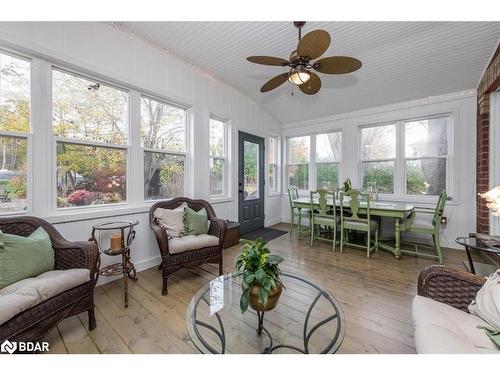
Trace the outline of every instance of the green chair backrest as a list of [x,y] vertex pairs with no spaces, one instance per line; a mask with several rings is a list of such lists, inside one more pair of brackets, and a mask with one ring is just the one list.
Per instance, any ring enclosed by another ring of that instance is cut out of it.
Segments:
[[[311,207],[311,211],[316,211],[320,214],[329,216],[336,217],[336,212],[334,204],[337,195],[335,191],[330,192],[325,189],[318,189],[318,190],[310,192]],[[332,205],[332,201],[334,209],[332,214],[329,214],[330,208]],[[314,205],[315,200],[318,200],[318,206]]]
[[433,226],[438,226],[441,224],[441,220],[443,215],[445,204],[446,204],[447,194],[444,190],[439,196],[433,218]]
[[290,206],[293,210],[294,205],[293,201],[299,198],[298,189],[296,186],[289,186],[288,189],[288,194]]
[[[340,209],[341,217],[342,219],[345,215],[343,208],[344,208],[344,201],[345,197],[350,197],[350,209],[351,215],[347,217],[351,220],[366,222],[370,220],[370,202],[369,195],[360,191],[356,189],[351,189],[347,192],[344,191],[340,192]],[[366,218],[359,217],[360,201],[366,201]]]

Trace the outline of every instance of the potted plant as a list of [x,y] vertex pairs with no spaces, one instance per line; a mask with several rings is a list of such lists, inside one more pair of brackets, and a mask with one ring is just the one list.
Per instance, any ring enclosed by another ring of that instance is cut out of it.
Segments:
[[247,310],[249,305],[256,311],[268,311],[273,309],[277,304],[283,288],[283,286],[279,278],[281,273],[279,265],[283,260],[282,256],[271,254],[264,241],[260,237],[254,241],[246,241],[242,247],[242,251],[236,260],[236,267],[239,271],[243,271],[242,279],[243,279],[242,287],[243,291],[240,301],[241,312],[243,313]]

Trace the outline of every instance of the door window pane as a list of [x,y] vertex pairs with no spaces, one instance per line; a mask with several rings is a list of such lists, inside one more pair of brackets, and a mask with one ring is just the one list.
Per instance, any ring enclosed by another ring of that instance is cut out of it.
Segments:
[[9,213],[23,211],[27,209],[27,139],[7,136],[0,136],[0,160],[1,164],[0,175],[0,213]]
[[259,145],[252,142],[244,141],[244,200],[259,199],[259,188],[258,184],[259,168]]
[[177,152],[185,152],[186,110],[170,105],[143,96],[141,99],[141,134],[142,146],[154,149]]
[[369,183],[375,183],[375,186],[379,193],[392,194],[394,193],[394,161],[388,161],[386,162],[365,162],[362,164],[363,172],[363,188],[367,188]]
[[396,125],[385,125],[381,126],[369,127],[361,128],[361,156],[362,160],[370,160],[391,159],[396,157]]
[[157,199],[170,198],[184,195],[184,180],[185,156],[145,151],[144,154],[144,188],[146,200]]
[[309,168],[309,164],[297,164],[293,165],[288,165],[288,174],[289,186],[296,186],[300,190],[308,190]]
[[210,195],[215,196],[219,196],[224,195],[224,166],[225,160],[216,158],[210,158]]
[[342,144],[342,132],[333,132],[335,133],[321,134],[316,135],[316,162],[321,163],[341,162]]
[[406,161],[406,186],[407,194],[412,195],[439,195],[442,191],[446,190],[446,158],[434,158],[432,159],[419,159]]
[[322,163],[320,164],[316,164],[316,189],[321,188],[326,189],[330,191],[338,187],[338,179],[339,163]]
[[26,133],[30,131],[30,62],[4,54],[0,53],[0,131],[15,132],[24,132]]
[[95,146],[91,146],[57,142],[57,207],[85,206],[124,202],[126,198],[126,150]]
[[52,109],[53,133],[58,136],[71,139],[77,139],[117,144],[127,144],[128,124],[128,93],[118,89],[93,81],[57,70],[52,70]]
[[447,155],[447,129],[449,117],[434,118],[408,122],[405,123],[405,157],[422,157],[445,156]]
[[310,140],[309,136],[304,137],[297,137],[288,139],[288,156],[289,162],[293,164],[295,163],[300,164],[309,162],[309,158]]

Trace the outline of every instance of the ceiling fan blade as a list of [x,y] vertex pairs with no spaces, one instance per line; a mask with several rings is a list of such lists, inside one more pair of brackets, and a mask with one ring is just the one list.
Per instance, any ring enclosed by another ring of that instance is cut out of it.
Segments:
[[288,65],[288,61],[284,59],[276,57],[268,56],[251,56],[246,58],[248,59],[247,60],[251,62],[264,65],[279,66],[286,66]]
[[346,56],[333,56],[331,57],[327,57],[316,61],[313,65],[313,69],[319,72],[327,74],[343,74],[350,73],[359,69],[363,65],[358,59]]
[[309,72],[310,74],[310,79],[306,82],[300,85],[299,87],[301,91],[305,94],[309,95],[313,95],[317,93],[320,89],[321,87],[321,81],[318,75],[313,72]]
[[262,86],[260,90],[262,93],[270,91],[278,87],[288,80],[288,72],[279,75],[271,79]]
[[299,42],[297,49],[297,54],[302,57],[310,60],[315,59],[322,55],[328,48],[330,46],[331,40],[329,33],[323,30],[315,30],[305,35]]

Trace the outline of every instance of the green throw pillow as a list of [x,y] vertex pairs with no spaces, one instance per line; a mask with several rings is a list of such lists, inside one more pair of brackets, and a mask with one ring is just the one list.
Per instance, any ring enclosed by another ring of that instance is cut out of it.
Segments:
[[208,230],[208,218],[206,210],[204,208],[197,212],[186,206],[185,211],[185,234],[190,235],[207,234]]
[[49,235],[41,226],[28,237],[6,234],[0,231],[0,289],[20,280],[36,276],[44,272],[49,271],[54,269],[54,252]]

